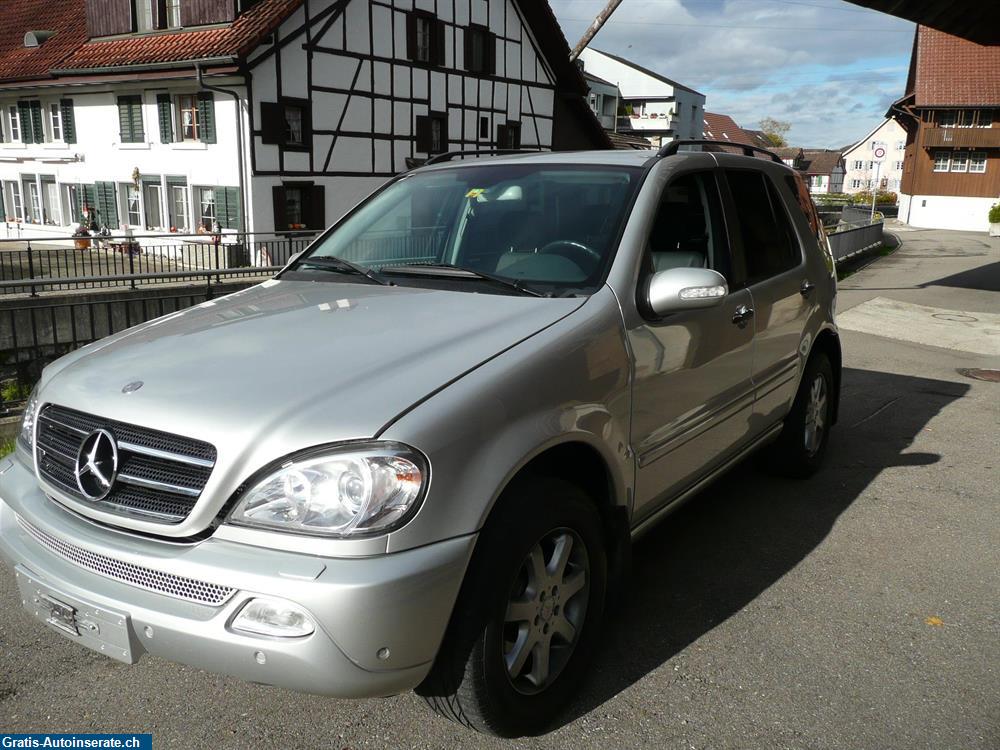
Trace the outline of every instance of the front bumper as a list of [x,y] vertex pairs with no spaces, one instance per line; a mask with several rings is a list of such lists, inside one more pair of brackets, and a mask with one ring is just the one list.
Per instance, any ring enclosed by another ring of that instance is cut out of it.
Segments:
[[[324,558],[211,539],[190,546],[167,543],[108,530],[80,519],[43,496],[32,472],[17,459],[0,459],[0,554],[16,571],[26,608],[34,610],[26,592],[33,586],[88,612],[121,613],[125,661],[133,661],[145,653],[243,679],[305,692],[343,697],[366,697],[395,694],[415,687],[427,675],[444,633],[475,541],[474,534],[403,552],[367,558]],[[294,602],[308,611],[317,625],[314,634],[298,638],[264,637],[235,632],[227,626],[248,600],[257,596],[276,597]],[[203,582],[230,591],[219,604],[194,601],[125,582],[138,569],[145,572],[145,581],[178,580]],[[81,635],[80,643],[102,650]]]

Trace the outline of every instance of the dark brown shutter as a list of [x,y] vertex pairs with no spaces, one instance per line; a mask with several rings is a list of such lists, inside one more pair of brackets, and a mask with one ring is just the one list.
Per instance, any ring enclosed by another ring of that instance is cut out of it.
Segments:
[[288,231],[288,224],[286,208],[286,193],[285,186],[272,186],[273,213],[274,215],[274,232]]
[[407,50],[406,54],[408,59],[413,60],[417,60],[416,27],[416,16],[412,11],[406,15],[406,42]]
[[431,23],[431,63],[438,65],[445,65],[445,26],[444,22],[438,19],[434,19]]
[[305,191],[308,202],[306,209],[308,213],[306,220],[306,224],[309,229],[326,229],[325,216],[325,186],[321,185],[314,185]]
[[261,102],[260,106],[261,116],[261,133],[262,143],[267,144],[281,144],[284,140],[285,125],[282,104],[275,102]]
[[133,32],[132,5],[131,0],[87,0],[85,4],[86,8],[86,25],[88,37],[95,37]]
[[186,27],[226,22],[234,20],[235,15],[235,3],[231,0],[188,0],[181,4],[181,26]]
[[416,147],[417,152],[430,153],[432,140],[431,133],[431,118],[427,116],[418,116],[416,119],[415,131],[416,139]]
[[497,126],[497,136],[496,143],[497,147],[502,149],[507,148],[508,136],[508,128],[506,124],[502,124]]
[[495,74],[496,70],[496,61],[497,39],[496,35],[488,32],[485,35],[485,72],[491,74]]

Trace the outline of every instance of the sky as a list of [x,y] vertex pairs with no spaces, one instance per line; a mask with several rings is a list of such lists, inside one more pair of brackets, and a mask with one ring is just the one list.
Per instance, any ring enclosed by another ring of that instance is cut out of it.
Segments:
[[[788,138],[791,145],[816,148],[838,148],[860,140],[881,121],[890,103],[903,95],[915,24],[838,0],[625,0],[591,43],[592,47],[630,59],[706,95],[706,110],[730,115],[741,127],[756,128],[760,118],[771,117],[792,123]],[[572,48],[607,0],[549,0]]]

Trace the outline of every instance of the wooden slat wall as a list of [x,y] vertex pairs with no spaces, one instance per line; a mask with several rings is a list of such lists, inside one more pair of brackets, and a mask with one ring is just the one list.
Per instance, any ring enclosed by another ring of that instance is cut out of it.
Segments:
[[[914,141],[909,142],[906,149],[901,191],[911,195],[931,195],[989,197],[1000,195],[1000,151],[996,148],[960,149],[966,152],[974,150],[987,152],[986,173],[933,172],[933,152],[937,150],[951,151],[955,149],[944,147],[926,147],[925,140],[929,130],[934,129],[922,121]],[[993,129],[983,129],[981,133],[988,134],[997,129],[1000,124],[994,123]]]
[[181,4],[181,24],[185,27],[232,21],[235,17],[236,0],[190,0]]
[[86,0],[86,18],[88,37],[94,37],[132,32],[131,4],[130,0]]

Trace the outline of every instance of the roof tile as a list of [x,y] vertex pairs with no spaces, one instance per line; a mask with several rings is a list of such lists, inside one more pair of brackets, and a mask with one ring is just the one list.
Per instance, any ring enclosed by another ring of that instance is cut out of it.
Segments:
[[924,26],[917,28],[913,70],[915,80],[910,81],[917,106],[1000,106],[1000,44],[982,45]]

